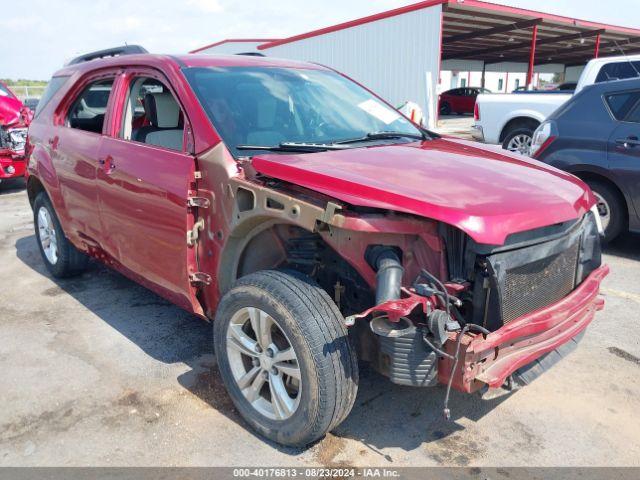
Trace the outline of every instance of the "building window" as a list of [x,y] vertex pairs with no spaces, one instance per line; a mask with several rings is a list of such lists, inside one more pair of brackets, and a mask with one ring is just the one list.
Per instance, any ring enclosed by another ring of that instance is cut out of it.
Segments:
[[461,86],[462,88],[466,87],[467,81],[464,77],[462,80],[461,78]]
[[504,81],[501,77],[498,82],[498,89],[496,90],[501,91],[503,89],[504,83]]
[[515,89],[518,89],[520,86],[520,79],[516,79],[515,82]]

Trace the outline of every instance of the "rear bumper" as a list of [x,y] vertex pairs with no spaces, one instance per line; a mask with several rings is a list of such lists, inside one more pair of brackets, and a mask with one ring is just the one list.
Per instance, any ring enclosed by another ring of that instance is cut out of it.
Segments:
[[24,176],[26,168],[26,163],[24,155],[20,154],[16,154],[10,151],[0,151],[0,180],[20,177]]
[[475,124],[471,126],[471,135],[473,139],[480,142],[484,142],[484,134],[482,126]]
[[[609,272],[609,266],[603,265],[593,272],[573,291],[559,302],[521,317],[486,336],[474,334],[465,334],[460,347],[460,361],[454,375],[452,386],[460,391],[470,393],[487,385],[492,388],[500,387],[509,375],[519,368],[532,362],[546,353],[564,344],[582,332],[594,318],[596,311],[603,309],[604,301],[599,295],[600,282]],[[438,379],[440,383],[448,383],[453,361],[446,358],[441,358],[438,367]],[[451,340],[445,344],[447,353],[454,354],[457,335],[451,335]]]

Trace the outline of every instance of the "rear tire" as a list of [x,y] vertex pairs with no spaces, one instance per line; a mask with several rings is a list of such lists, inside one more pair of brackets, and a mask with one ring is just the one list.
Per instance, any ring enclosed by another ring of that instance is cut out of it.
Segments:
[[450,115],[451,113],[451,106],[446,102],[445,102],[441,104],[439,110],[441,115]]
[[65,236],[50,200],[44,191],[37,195],[33,205],[35,233],[41,255],[46,267],[54,278],[63,278],[77,275],[85,271],[88,261],[88,257],[76,249]]
[[588,180],[587,183],[595,195],[598,201],[598,209],[603,224],[604,236],[601,243],[608,243],[615,239],[626,227],[626,210],[624,206],[624,200],[617,191],[605,183],[595,180]]
[[[352,407],[357,393],[358,371],[355,353],[349,341],[343,318],[334,302],[312,279],[299,273],[269,270],[254,273],[239,279],[233,288],[225,294],[219,305],[214,322],[214,345],[222,378],[234,404],[244,419],[260,434],[283,445],[302,447],[322,437],[346,418]],[[276,388],[284,382],[288,393],[282,402]],[[285,364],[277,358],[289,358]]]

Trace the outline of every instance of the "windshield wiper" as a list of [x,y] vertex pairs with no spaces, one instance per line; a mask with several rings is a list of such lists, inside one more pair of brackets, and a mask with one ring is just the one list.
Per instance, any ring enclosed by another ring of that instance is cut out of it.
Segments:
[[379,131],[375,132],[371,132],[362,137],[338,141],[333,143],[336,145],[356,143],[370,141],[380,140],[385,139],[408,138],[421,140],[425,140],[429,138],[425,133],[420,134],[407,132],[383,131]]
[[307,143],[287,142],[283,142],[278,145],[238,145],[234,148],[238,150],[261,150],[270,151],[293,152],[305,152],[303,153],[319,152],[329,150],[341,150],[349,147],[335,144]]

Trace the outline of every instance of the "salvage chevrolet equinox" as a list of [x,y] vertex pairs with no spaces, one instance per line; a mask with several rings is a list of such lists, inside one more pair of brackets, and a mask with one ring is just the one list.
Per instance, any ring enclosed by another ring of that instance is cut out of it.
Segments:
[[599,220],[592,191],[578,178],[538,162],[459,139],[441,137],[418,127],[368,90],[339,73],[320,65],[251,56],[152,55],[132,46],[81,56],[53,75],[28,133],[28,196],[34,212],[36,239],[48,271],[57,278],[81,273],[93,257],[213,325],[213,340],[221,377],[239,413],[259,433],[284,445],[306,446],[340,424],[351,411],[357,392],[359,362],[366,362],[394,383],[419,387],[446,386],[445,410],[450,388],[469,393],[483,389],[527,384],[575,344],[603,304],[598,289],[609,268],[601,264]]

